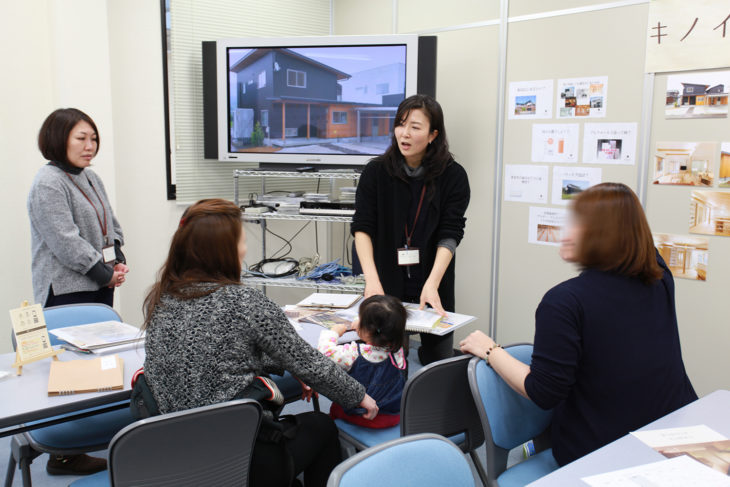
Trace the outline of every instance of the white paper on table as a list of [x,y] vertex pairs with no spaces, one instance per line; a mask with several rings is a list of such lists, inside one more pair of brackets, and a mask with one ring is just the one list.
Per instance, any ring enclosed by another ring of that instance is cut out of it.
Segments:
[[601,183],[602,169],[593,167],[565,167],[557,166],[553,168],[552,191],[552,204],[559,205],[566,205],[578,194],[592,186]]
[[698,425],[694,426],[661,429],[657,430],[639,431],[631,432],[631,434],[652,448],[658,448],[676,445],[683,445],[721,441],[726,440],[726,437],[705,425]]
[[541,124],[535,123],[532,128],[532,137],[531,158],[532,162],[554,162],[573,163],[578,161],[579,124]]
[[556,118],[588,118],[605,117],[607,108],[607,94],[608,76],[603,76],[565,79],[558,79],[557,87]]
[[583,163],[617,164],[634,165],[636,160],[637,123],[631,122],[629,123],[588,123],[584,124]]
[[523,165],[513,164],[507,164],[505,167],[505,180],[504,197],[505,201],[511,201],[533,203],[547,203],[548,183],[548,166]]
[[649,486],[674,487],[701,486],[706,487],[730,487],[730,477],[712,469],[689,457],[683,455],[677,457],[643,465],[582,478],[581,480],[592,487],[645,487]]
[[510,82],[509,86],[508,113],[508,119],[547,119],[552,118],[553,102],[553,89],[554,83],[552,79],[547,80],[527,81]]
[[566,208],[534,207],[530,207],[529,212],[528,243],[543,245],[547,245],[560,246],[563,228],[567,220],[568,213]]

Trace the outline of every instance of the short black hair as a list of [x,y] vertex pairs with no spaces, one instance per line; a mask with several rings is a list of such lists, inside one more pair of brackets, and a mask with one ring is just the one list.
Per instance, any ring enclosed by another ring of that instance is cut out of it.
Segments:
[[98,130],[93,120],[85,113],[75,108],[62,108],[54,111],[46,118],[39,132],[38,139],[38,145],[41,153],[47,160],[69,164],[67,156],[67,145],[69,136],[73,128],[81,121],[87,122],[93,129],[96,135],[96,155],[100,146],[100,139]]
[[405,340],[405,328],[407,317],[407,312],[399,299],[388,295],[373,295],[363,301],[359,308],[360,328],[366,331],[370,336],[372,345],[388,349],[391,352],[395,352],[402,348]]

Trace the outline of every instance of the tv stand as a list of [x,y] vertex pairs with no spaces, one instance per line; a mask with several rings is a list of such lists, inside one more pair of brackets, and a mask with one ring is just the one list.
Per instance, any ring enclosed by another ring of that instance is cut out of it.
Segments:
[[[334,183],[336,179],[349,179],[356,183],[360,176],[360,172],[354,169],[362,166],[345,167],[341,166],[324,169],[317,166],[318,171],[310,172],[297,172],[292,164],[278,164],[279,169],[269,169],[265,167],[253,169],[234,170],[234,201],[237,206],[241,204],[239,193],[239,177],[261,177],[261,195],[266,194],[266,178],[277,178],[330,179],[330,193],[334,192]],[[262,232],[262,258],[266,258],[266,228],[268,220],[292,220],[347,224],[352,222],[352,217],[308,214],[291,214],[272,212],[266,212],[255,214],[242,214],[243,221],[259,224]],[[257,285],[265,287],[269,286],[293,288],[315,288],[320,290],[362,293],[364,289],[364,284],[356,284],[352,285],[324,283],[292,278],[268,278],[246,277],[244,282],[251,285]]]

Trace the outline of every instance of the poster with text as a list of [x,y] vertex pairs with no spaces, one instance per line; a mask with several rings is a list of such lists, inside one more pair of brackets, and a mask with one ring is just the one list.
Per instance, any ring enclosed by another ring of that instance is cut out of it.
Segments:
[[654,173],[653,184],[668,185],[684,185],[713,187],[714,175],[713,170],[716,166],[715,162],[718,143],[714,142],[696,142],[658,141],[654,155]]
[[719,187],[724,188],[730,187],[730,142],[722,142],[721,145],[720,154],[719,177]]
[[635,164],[636,156],[637,122],[630,123],[588,123],[584,124],[583,163],[610,164],[622,164],[631,165]]
[[588,188],[601,182],[602,168],[584,167],[553,167],[552,199],[552,203],[558,205],[566,205],[577,195]]
[[606,116],[607,102],[607,76],[564,79],[559,79],[557,85],[557,95],[556,118],[600,118]]
[[566,223],[568,215],[567,209],[563,208],[535,207],[529,207],[529,214],[528,243],[544,245],[560,246],[562,231]]
[[705,281],[707,277],[709,246],[709,239],[704,237],[657,233],[653,233],[655,246],[675,278],[680,278]]
[[508,119],[543,119],[552,117],[553,105],[553,89],[554,83],[552,79],[548,80],[529,81],[511,82],[509,86],[509,98]]
[[572,163],[577,162],[579,134],[579,124],[533,124],[532,133],[532,162],[553,162]]
[[536,203],[547,203],[548,183],[548,166],[523,165],[511,164],[505,165],[505,184],[504,197],[505,201],[510,201]]

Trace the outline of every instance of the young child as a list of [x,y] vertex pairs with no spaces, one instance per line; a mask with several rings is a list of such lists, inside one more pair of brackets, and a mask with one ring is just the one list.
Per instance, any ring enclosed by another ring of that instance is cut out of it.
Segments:
[[379,408],[378,414],[372,421],[362,418],[363,410],[344,410],[338,403],[333,403],[329,415],[334,419],[340,418],[357,425],[373,428],[387,428],[400,423],[400,403],[406,375],[406,360],[403,348],[407,312],[398,298],[385,295],[374,295],[364,300],[359,307],[359,318],[353,322],[353,328],[364,343],[354,342],[338,346],[337,341],[347,330],[346,325],[335,325],[331,329],[322,331],[318,341],[318,350],[333,360],[366,387],[367,394],[376,400]]

